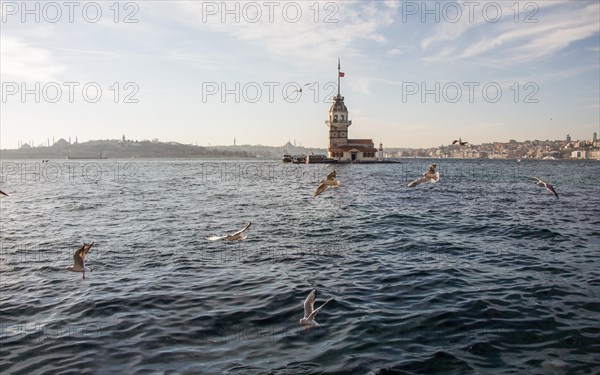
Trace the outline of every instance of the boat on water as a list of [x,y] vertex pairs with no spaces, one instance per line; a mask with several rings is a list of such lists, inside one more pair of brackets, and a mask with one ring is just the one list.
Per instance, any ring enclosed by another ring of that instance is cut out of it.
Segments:
[[304,164],[327,163],[335,163],[339,160],[329,158],[327,155],[320,154],[316,155],[311,152],[309,155],[299,154],[292,156],[287,154],[283,156],[283,163],[287,163],[291,162],[297,164]]
[[334,163],[361,164],[392,164],[401,163],[400,160],[391,159],[370,161],[352,161],[348,160],[342,161],[335,159],[330,158],[325,155],[313,155],[315,154],[306,155],[300,154],[302,155],[293,155],[295,156],[284,155],[283,162],[288,163],[290,162],[296,164],[330,164]]
[[102,153],[97,153],[99,154],[95,156],[85,155],[73,155],[67,154],[66,157],[67,160],[98,160],[107,159],[107,157]]
[[292,158],[292,162],[296,164],[305,164],[306,162],[306,155],[300,154],[302,155],[294,155]]
[[329,158],[325,155],[309,155],[306,159],[306,163],[308,164],[321,163],[335,163],[339,160]]

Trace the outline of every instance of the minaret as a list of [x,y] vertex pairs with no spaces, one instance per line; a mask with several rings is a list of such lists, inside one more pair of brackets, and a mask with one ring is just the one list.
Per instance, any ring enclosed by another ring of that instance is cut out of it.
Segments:
[[341,72],[340,60],[338,58],[338,90],[337,94],[333,99],[333,103],[329,111],[329,119],[325,122],[329,128],[329,146],[328,155],[330,158],[339,157],[335,149],[348,144],[348,127],[352,124],[348,117],[348,110],[344,103],[344,98],[340,92],[340,78],[344,76],[344,72]]
[[379,146],[378,153],[378,158],[381,162],[383,159],[383,147],[381,141]]

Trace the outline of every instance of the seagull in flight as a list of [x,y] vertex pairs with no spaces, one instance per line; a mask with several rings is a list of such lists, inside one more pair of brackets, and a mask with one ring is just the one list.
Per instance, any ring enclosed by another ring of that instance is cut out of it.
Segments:
[[304,302],[304,317],[298,322],[302,325],[307,326],[307,329],[318,326],[320,325],[314,320],[315,317],[322,307],[326,305],[332,298],[327,299],[318,309],[314,309],[314,305],[316,300],[316,290],[312,290],[307,297]]
[[469,143],[465,141],[463,142],[461,138],[457,139],[459,140],[454,140],[452,144],[453,144],[453,145],[458,143],[461,146],[465,146],[465,145],[469,144]]
[[91,272],[92,270],[85,266],[85,259],[87,254],[90,250],[94,244],[94,241],[88,244],[84,243],[79,249],[75,251],[74,256],[73,254],[74,265],[65,269],[73,272],[82,272],[83,276],[83,279],[85,279],[85,272]]
[[235,240],[240,241],[245,240],[247,237],[242,234],[247,231],[251,226],[251,222],[249,222],[245,227],[235,233],[223,236],[213,236],[207,237],[207,240],[214,241],[222,240],[235,241]]
[[327,175],[325,179],[320,181],[320,185],[317,188],[313,194],[313,198],[319,195],[325,191],[330,187],[336,188],[337,189],[341,184],[340,180],[336,180],[336,171],[334,170]]
[[292,94],[296,92],[301,93],[303,92],[303,87],[309,86],[310,85],[314,83],[315,82],[313,82],[305,84],[299,88],[295,89],[288,94],[288,95],[283,99],[287,101],[287,100]]
[[545,182],[540,179],[536,177],[534,177],[528,176],[528,178],[538,181],[536,183],[538,186],[546,188],[550,193],[554,194],[554,195],[558,200],[558,195],[553,186],[549,183]]
[[410,187],[414,187],[422,183],[431,182],[431,183],[435,183],[439,181],[439,173],[435,170],[438,164],[434,163],[429,166],[429,170],[423,174],[423,177],[421,177],[411,182],[406,186]]
[[9,195],[0,190],[0,195],[3,196],[7,196]]

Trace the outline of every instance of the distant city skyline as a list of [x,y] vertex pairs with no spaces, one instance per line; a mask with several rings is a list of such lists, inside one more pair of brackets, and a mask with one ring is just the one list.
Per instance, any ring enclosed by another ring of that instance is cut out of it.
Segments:
[[[41,142],[18,140],[17,147],[5,149],[17,149],[24,146],[33,147],[49,147],[63,140],[69,144],[73,144],[107,140],[115,141],[120,140],[123,142],[150,142],[179,143],[189,145],[212,147],[243,146],[256,146],[279,147],[289,144],[295,147],[314,148],[324,149],[325,147],[302,146],[302,143],[289,139],[282,144],[276,145],[238,143],[234,137],[232,144],[199,145],[195,142],[188,143],[169,140],[165,140],[157,138],[132,139],[126,138],[124,134],[120,137],[98,139],[90,139],[79,142],[77,135],[72,142],[72,137],[53,137],[51,142],[49,137],[45,142]],[[469,145],[477,145],[497,143],[508,143],[512,141],[516,141],[520,143],[529,141],[534,142],[555,141],[578,142],[584,141],[597,142],[597,132],[594,132],[590,137],[579,139],[571,137],[569,133],[562,139],[520,139],[498,140],[480,143],[476,143],[468,142]],[[445,144],[441,144],[436,146],[424,147],[407,147],[403,146],[387,145],[386,148],[397,149],[424,149],[433,148],[441,146],[452,146],[452,141]]]
[[272,2],[156,2],[78,3],[71,8],[61,3],[28,2],[2,2],[0,45],[2,93],[0,117],[0,148],[14,149],[22,142],[47,145],[54,138],[78,137],[79,141],[119,138],[124,132],[129,139],[153,139],[205,146],[235,144],[281,146],[291,139],[307,147],[326,148],[328,141],[327,118],[330,102],[325,99],[337,91],[337,59],[341,57],[341,90],[353,124],[348,128],[352,138],[372,138],[375,144],[399,148],[426,148],[449,144],[460,137],[474,144],[515,140],[562,140],[569,133],[573,140],[589,140],[600,131],[600,22],[598,1],[536,1],[486,3],[389,1],[375,2]]
[[[71,142],[72,137],[47,137],[46,140],[38,142],[30,140],[16,140],[17,144],[13,147],[2,147],[2,149],[16,149],[21,147],[26,144],[32,147],[46,147],[51,146],[62,139],[70,143],[80,143],[76,135],[74,142]],[[597,132],[595,132],[588,137],[579,138],[570,137],[570,134],[566,134],[565,137],[556,139],[518,139],[512,138],[505,140],[494,140],[478,143],[477,144],[494,143],[506,143],[512,140],[520,142],[531,141],[544,141],[548,140],[553,141],[565,140],[582,141],[595,141],[597,138]],[[306,146],[302,146],[302,142],[298,142],[294,139],[289,139],[280,144],[262,144],[240,143],[234,138],[231,144],[221,144],[199,145],[202,146],[227,146],[244,145],[257,146],[261,145],[266,146],[279,147],[289,143],[294,146],[312,148],[325,148],[327,147]],[[154,137],[155,138],[129,139],[125,141],[149,141],[174,142],[184,144],[189,144],[198,145],[196,141],[192,142],[179,141],[168,139],[161,139]],[[387,147],[394,148],[427,148],[441,146],[446,146],[452,144],[453,139],[446,143],[425,147],[413,147],[407,146],[387,145]],[[97,139],[86,139],[81,141],[82,144],[89,141],[106,140],[117,140],[121,137],[106,137]],[[471,145],[476,143],[470,142]]]

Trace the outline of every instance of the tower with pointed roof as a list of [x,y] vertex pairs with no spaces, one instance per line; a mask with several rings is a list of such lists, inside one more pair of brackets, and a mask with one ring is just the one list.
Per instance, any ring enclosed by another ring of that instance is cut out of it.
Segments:
[[[344,98],[340,93],[340,81],[341,71],[340,62],[338,59],[338,87],[337,94],[333,99],[333,103],[330,108],[329,113],[329,117],[326,123],[329,128],[329,150],[347,145],[348,141],[348,128],[352,123],[349,119],[348,114],[348,110],[344,102]],[[336,157],[336,155],[328,155],[331,157]]]
[[376,161],[376,150],[372,139],[348,139],[348,129],[352,122],[349,118],[348,110],[344,102],[344,98],[340,92],[340,78],[345,76],[341,69],[340,60],[338,58],[338,88],[336,96],[333,99],[333,103],[330,108],[328,120],[325,121],[329,129],[329,138],[328,157],[341,161],[350,161],[354,162],[367,161]]

